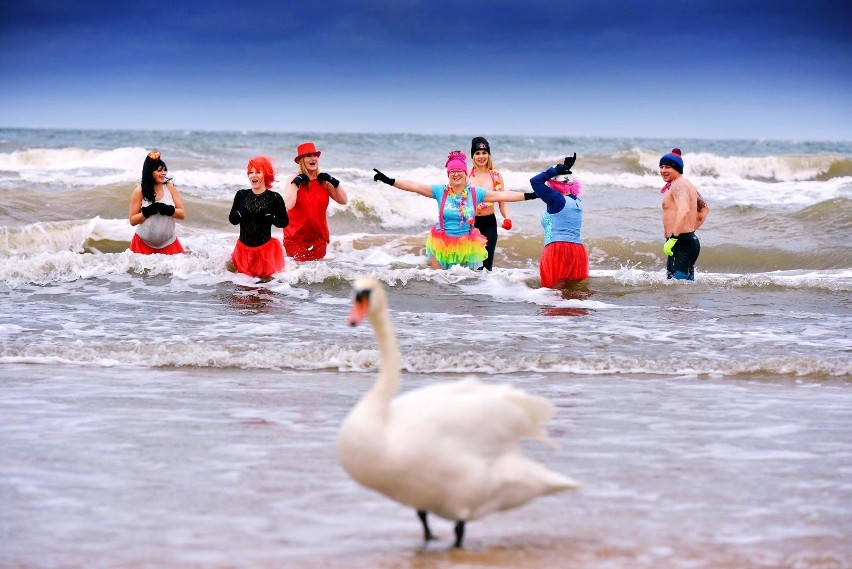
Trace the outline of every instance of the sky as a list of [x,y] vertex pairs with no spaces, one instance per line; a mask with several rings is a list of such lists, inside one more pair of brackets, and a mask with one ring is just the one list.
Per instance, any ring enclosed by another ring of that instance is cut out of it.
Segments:
[[0,128],[61,128],[454,134],[852,141],[852,4],[847,0],[778,1],[510,0],[350,0],[300,2],[281,0],[170,0],[166,2],[32,0],[5,4],[0,22]]

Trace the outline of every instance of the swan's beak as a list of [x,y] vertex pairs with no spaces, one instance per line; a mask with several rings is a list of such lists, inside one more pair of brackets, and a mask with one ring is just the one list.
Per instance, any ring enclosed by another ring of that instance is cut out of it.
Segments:
[[362,322],[369,309],[369,290],[365,291],[360,291],[355,294],[352,310],[349,316],[348,321],[351,326],[356,326]]

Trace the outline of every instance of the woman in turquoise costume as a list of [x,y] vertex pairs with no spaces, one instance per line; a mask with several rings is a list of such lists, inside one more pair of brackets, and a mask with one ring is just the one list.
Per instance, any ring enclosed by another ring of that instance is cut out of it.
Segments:
[[474,225],[477,205],[484,202],[514,202],[537,198],[533,192],[524,193],[518,192],[488,190],[484,188],[471,186],[468,182],[468,168],[466,155],[461,150],[453,150],[449,155],[445,164],[448,176],[448,183],[431,185],[405,180],[396,180],[375,169],[374,180],[436,200],[439,205],[438,221],[429,234],[426,244],[427,255],[431,267],[435,269],[447,269],[458,264],[473,269],[479,268],[488,256],[486,248],[486,239]]

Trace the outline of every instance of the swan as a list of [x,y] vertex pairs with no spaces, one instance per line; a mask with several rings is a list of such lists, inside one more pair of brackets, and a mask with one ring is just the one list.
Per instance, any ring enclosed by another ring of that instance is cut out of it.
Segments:
[[521,438],[531,438],[556,447],[546,433],[546,424],[554,413],[553,403],[507,385],[485,384],[473,379],[431,385],[396,396],[400,383],[400,356],[383,286],[375,279],[359,278],[353,282],[354,298],[349,323],[354,327],[367,316],[374,329],[380,353],[380,372],[373,386],[351,410],[340,428],[337,443],[338,460],[346,473],[358,483],[415,510],[422,524],[425,542],[434,539],[427,520],[428,512],[455,523],[455,548],[462,547],[466,522],[491,513],[520,506],[537,497],[579,487],[580,483],[555,472],[522,454],[519,445]]

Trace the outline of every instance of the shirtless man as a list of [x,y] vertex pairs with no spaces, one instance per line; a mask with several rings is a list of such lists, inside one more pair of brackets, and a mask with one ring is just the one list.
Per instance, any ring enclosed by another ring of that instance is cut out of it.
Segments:
[[667,257],[667,279],[694,280],[694,266],[700,252],[700,244],[695,232],[703,223],[709,213],[709,207],[690,181],[683,177],[683,162],[680,149],[676,148],[661,157],[659,165],[660,173],[666,184],[661,191],[664,195],[662,205],[663,213],[662,217],[665,242],[663,250]]

